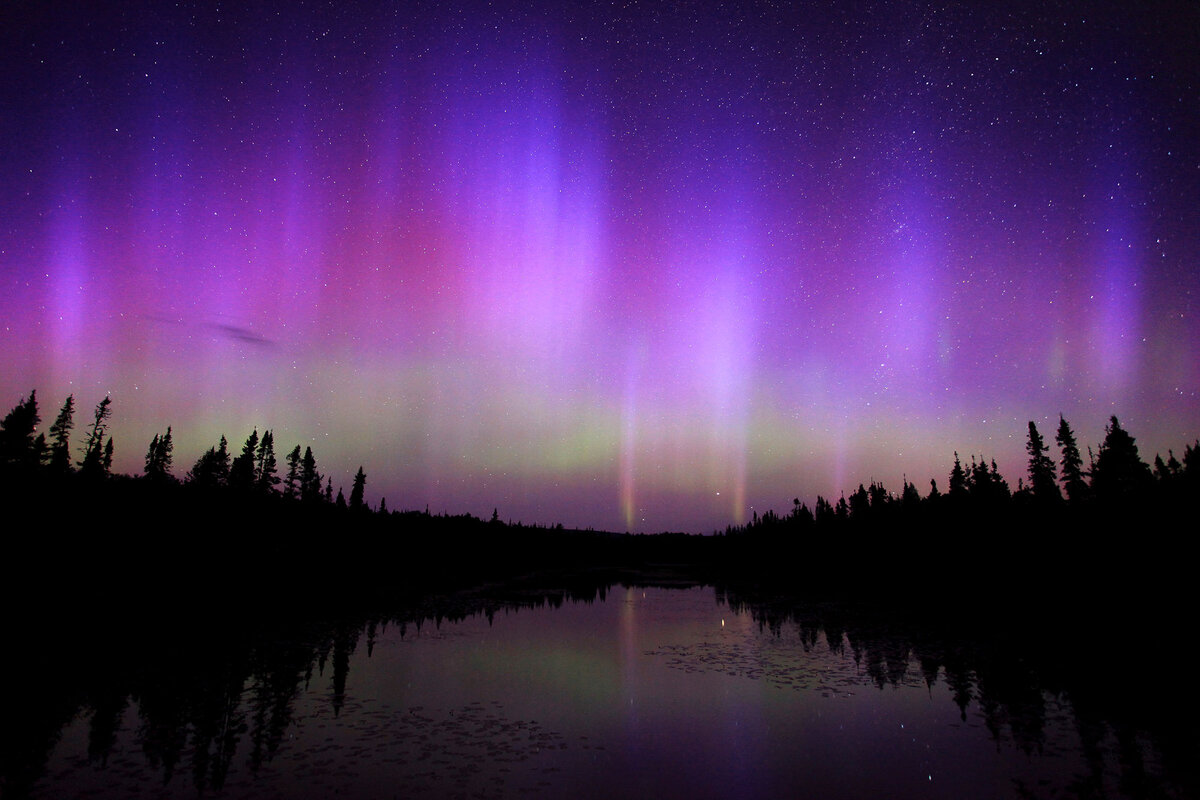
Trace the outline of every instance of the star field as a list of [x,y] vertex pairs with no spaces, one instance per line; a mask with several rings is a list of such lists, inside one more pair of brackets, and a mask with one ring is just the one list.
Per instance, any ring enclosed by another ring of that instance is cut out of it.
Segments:
[[1026,421],[1050,429],[1062,412],[1085,443],[1097,443],[1110,413],[1137,437],[1148,459],[1200,434],[1200,11],[1194,3],[1017,3],[989,9],[924,3],[491,3],[124,3],[103,9],[56,3],[13,3],[0,12],[0,391],[6,409],[35,387],[46,419],[71,391],[84,411],[111,392],[118,470],[137,472],[151,436],[173,425],[178,475],[223,433],[238,446],[253,427],[274,429],[279,449],[309,443],[336,490],[364,465],[369,500],[389,505],[620,530],[709,530],[871,481],[944,484],[954,450],[994,458],[1013,485],[1024,474]]

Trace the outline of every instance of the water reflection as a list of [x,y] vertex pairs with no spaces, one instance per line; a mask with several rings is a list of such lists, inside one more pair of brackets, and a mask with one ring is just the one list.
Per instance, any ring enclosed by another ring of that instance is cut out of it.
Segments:
[[[893,724],[912,724],[927,749],[953,751],[978,723],[997,747],[1021,754],[1001,796],[1195,797],[1196,730],[1184,688],[1146,689],[1115,637],[1091,651],[1053,652],[1038,635],[973,637],[842,605],[799,603],[726,584],[711,588],[600,576],[552,587],[508,585],[421,600],[403,606],[322,616],[278,611],[251,618],[196,616],[143,619],[142,627],[48,624],[24,627],[22,658],[6,658],[1,676],[12,698],[0,720],[0,787],[5,798],[80,795],[257,796],[379,795],[384,776],[390,796],[492,796],[631,793],[768,796],[781,790],[823,787],[825,797],[854,794],[835,782],[856,747],[877,765],[877,789],[885,789],[888,773],[924,769],[935,784],[929,753],[893,764],[867,744]],[[842,714],[859,729],[846,734],[840,769],[790,748],[832,746],[809,742],[823,715]],[[685,770],[690,759],[740,752],[735,764]],[[943,796],[945,786],[910,788],[892,795]],[[970,795],[996,776],[979,773],[980,786],[957,785]],[[1155,675],[1161,666],[1143,659],[1140,674]],[[637,775],[657,765],[662,775]],[[755,686],[775,692],[764,700]]]

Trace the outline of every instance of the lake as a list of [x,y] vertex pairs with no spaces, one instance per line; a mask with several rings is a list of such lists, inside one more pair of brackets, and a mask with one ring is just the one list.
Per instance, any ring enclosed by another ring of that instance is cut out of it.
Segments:
[[994,641],[963,643],[826,606],[767,606],[710,585],[602,584],[581,589],[485,593],[430,600],[399,613],[272,622],[231,631],[167,621],[151,635],[88,638],[73,652],[71,627],[59,631],[55,662],[24,676],[5,724],[6,755],[0,766],[5,796],[115,798],[651,797],[656,798],[929,798],[1190,797],[1195,791],[1195,729],[1166,732],[1110,699],[1090,681],[1076,687],[1027,654],[1011,652]]

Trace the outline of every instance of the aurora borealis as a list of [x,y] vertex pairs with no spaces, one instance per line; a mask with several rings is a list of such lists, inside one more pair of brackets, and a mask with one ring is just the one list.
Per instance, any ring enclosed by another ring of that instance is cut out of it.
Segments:
[[173,425],[177,476],[224,433],[236,449],[253,427],[273,429],[280,453],[307,443],[337,490],[363,465],[370,502],[543,523],[621,530],[708,530],[872,481],[944,485],[954,451],[994,458],[1013,486],[1024,473],[1026,421],[1051,432],[1062,412],[1085,444],[1099,443],[1107,417],[1116,413],[1149,458],[1200,436],[1200,5],[1191,2],[1011,3],[984,9],[937,3],[407,3],[18,3],[0,9],[0,397],[6,409],[36,388],[45,422],[72,391],[84,418],[106,392],[113,396],[116,470],[137,473],[151,436]]

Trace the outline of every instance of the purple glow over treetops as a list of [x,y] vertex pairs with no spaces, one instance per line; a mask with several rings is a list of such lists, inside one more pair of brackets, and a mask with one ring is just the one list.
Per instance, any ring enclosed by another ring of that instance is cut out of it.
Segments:
[[987,10],[936,4],[599,4],[267,3],[252,7],[136,2],[105,9],[54,3],[9,3],[0,14],[0,397],[5,409],[36,387],[45,420],[72,391],[84,413],[111,392],[117,471],[138,472],[151,436],[173,426],[177,475],[224,433],[236,448],[254,427],[274,429],[277,452],[310,445],[337,490],[365,466],[368,502],[536,522],[625,530],[709,530],[874,480],[944,485],[954,450],[994,458],[1013,485],[1024,473],[1027,420],[1053,432],[1062,412],[1085,443],[1099,443],[1110,414],[1117,414],[1149,459],[1200,434],[1200,6],[1190,2],[1006,4]]

